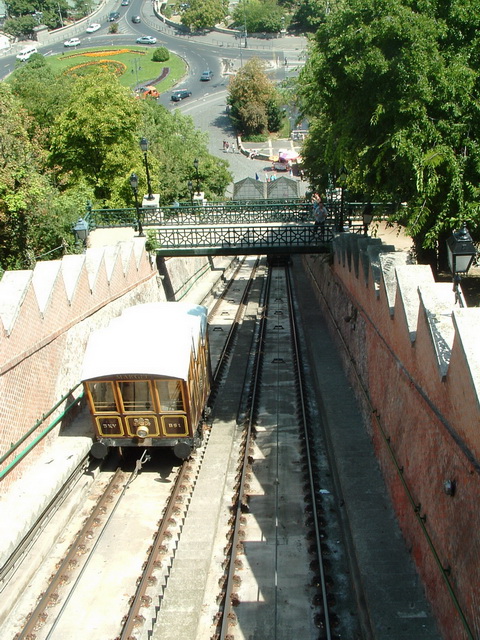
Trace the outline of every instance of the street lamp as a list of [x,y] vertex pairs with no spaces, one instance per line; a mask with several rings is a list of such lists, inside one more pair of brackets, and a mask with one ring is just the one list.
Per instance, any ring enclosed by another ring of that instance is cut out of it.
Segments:
[[477,253],[475,245],[464,223],[462,229],[453,231],[451,236],[446,240],[449,266],[453,276],[453,290],[455,293],[455,304],[458,300],[460,307],[464,306],[463,300],[461,294],[460,286],[461,278],[460,273],[467,273]]
[[79,218],[73,227],[73,231],[75,236],[77,246],[81,244],[85,248],[88,235],[88,231],[89,229],[87,221],[82,218]]
[[368,228],[372,221],[374,216],[372,203],[369,201],[364,208],[362,214],[363,227],[364,231],[364,235],[367,236],[368,234]]
[[198,158],[195,158],[193,162],[195,169],[196,173],[197,193],[198,194],[200,194],[200,188],[199,173],[198,169],[199,165],[199,161]]
[[343,232],[344,230],[344,218],[345,196],[345,185],[348,172],[344,165],[342,167],[340,173],[337,179],[337,183],[340,184],[341,190],[341,200],[340,215],[338,227],[338,231]]
[[140,141],[140,147],[144,155],[144,162],[146,171],[147,183],[148,192],[147,199],[152,201],[154,198],[152,191],[149,172],[147,156],[148,146],[148,141],[144,136]]
[[130,177],[130,184],[134,193],[135,204],[136,210],[136,215],[138,231],[138,237],[144,237],[143,229],[141,220],[139,203],[138,200],[138,178],[136,174],[132,173]]

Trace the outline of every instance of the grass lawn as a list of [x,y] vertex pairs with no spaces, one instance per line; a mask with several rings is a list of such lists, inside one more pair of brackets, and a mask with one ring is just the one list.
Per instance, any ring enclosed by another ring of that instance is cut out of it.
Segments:
[[152,82],[162,76],[164,68],[168,69],[166,76],[159,82],[155,86],[160,93],[170,90],[186,74],[186,64],[183,59],[176,55],[171,53],[168,62],[155,62],[151,60],[155,46],[145,47],[138,45],[133,46],[105,47],[91,48],[65,52],[57,56],[46,57],[46,60],[53,70],[60,73],[76,66],[88,64],[92,65],[105,63],[109,61],[111,66],[119,70],[119,81],[123,86],[131,87]]

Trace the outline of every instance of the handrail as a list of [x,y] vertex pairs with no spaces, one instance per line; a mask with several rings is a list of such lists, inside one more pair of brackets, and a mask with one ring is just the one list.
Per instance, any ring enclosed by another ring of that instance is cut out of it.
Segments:
[[[77,396],[73,402],[69,404],[63,412],[45,429],[21,452],[16,456],[14,460],[5,467],[0,473],[0,481],[35,447],[64,417],[74,406],[80,402],[84,395],[83,392]],[[15,443],[11,445],[10,449],[0,457],[0,465],[4,463],[40,426],[82,383],[79,383],[72,388],[45,414]]]

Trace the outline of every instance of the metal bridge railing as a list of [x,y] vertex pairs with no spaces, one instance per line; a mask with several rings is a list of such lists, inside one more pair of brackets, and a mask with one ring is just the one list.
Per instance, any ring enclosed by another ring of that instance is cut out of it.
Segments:
[[[203,205],[183,204],[176,206],[164,206],[156,208],[146,207],[139,210],[143,226],[186,225],[252,224],[271,223],[296,223],[302,224],[313,219],[312,206],[310,202],[299,199],[289,199],[287,200],[233,201],[218,203],[207,203]],[[87,209],[86,219],[90,229],[120,227],[137,227],[137,213],[135,208],[110,209],[93,209],[90,205]],[[343,203],[333,200],[326,203],[329,213],[329,218],[335,221],[336,228],[340,231],[347,226],[354,230],[362,226],[362,213],[365,203]],[[383,220],[394,212],[393,204],[374,203],[374,217]]]

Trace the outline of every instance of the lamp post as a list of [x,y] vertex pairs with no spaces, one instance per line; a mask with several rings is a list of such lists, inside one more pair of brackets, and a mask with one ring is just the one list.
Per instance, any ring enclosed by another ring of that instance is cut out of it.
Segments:
[[464,304],[460,287],[461,278],[460,273],[467,273],[472,264],[473,260],[477,253],[475,245],[464,223],[462,229],[453,231],[451,236],[446,240],[449,266],[453,276],[453,290],[455,293],[455,304],[458,300],[460,306],[464,308]]
[[75,236],[76,244],[77,246],[81,244],[85,248],[88,235],[88,222],[82,218],[79,218],[73,227],[73,231]]
[[196,173],[197,193],[198,194],[200,194],[200,188],[199,173],[198,169],[199,165],[199,161],[198,158],[195,158],[193,162],[195,169]]
[[148,194],[147,199],[152,201],[154,198],[152,191],[149,172],[147,156],[148,148],[148,141],[144,136],[140,141],[140,147],[144,155],[144,162],[146,171],[147,183]]
[[341,191],[341,200],[340,213],[338,227],[338,231],[343,232],[344,230],[344,219],[345,197],[345,185],[348,172],[344,165],[342,167],[340,173],[337,179],[337,183],[340,185]]
[[130,177],[130,184],[132,188],[134,195],[135,204],[136,210],[136,215],[138,231],[138,237],[144,237],[143,229],[141,220],[139,203],[138,200],[138,178],[136,174],[132,173]]
[[366,237],[368,234],[368,228],[372,221],[374,216],[373,211],[373,204],[369,201],[364,208],[362,213],[362,217],[364,234]]

